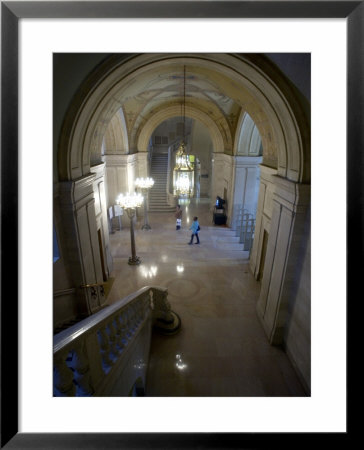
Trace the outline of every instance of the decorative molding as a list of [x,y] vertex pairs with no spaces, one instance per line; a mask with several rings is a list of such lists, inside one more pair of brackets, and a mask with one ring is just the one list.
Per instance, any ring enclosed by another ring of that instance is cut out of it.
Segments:
[[96,175],[96,180],[104,176],[105,170],[105,166],[106,166],[105,162],[103,162],[99,164],[94,166],[91,166],[90,170],[91,172],[92,173]]
[[131,163],[135,163],[138,158],[138,153],[134,153],[136,154],[120,155],[104,155],[103,158],[106,167],[116,166],[123,167],[121,166],[126,166]]
[[236,167],[255,167],[261,164],[263,158],[260,156],[246,156],[236,155],[238,156],[234,156],[235,164]]

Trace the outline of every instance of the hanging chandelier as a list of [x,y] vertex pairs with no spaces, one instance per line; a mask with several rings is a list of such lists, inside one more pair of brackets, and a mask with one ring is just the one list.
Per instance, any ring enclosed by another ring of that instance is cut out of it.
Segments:
[[184,65],[183,88],[184,88],[183,97],[183,109],[182,113],[183,119],[183,138],[176,153],[176,157],[175,166],[173,172],[173,191],[174,195],[183,196],[187,196],[189,197],[193,195],[194,181],[194,166],[192,162],[195,158],[190,158],[193,156],[186,153],[185,134],[185,74],[186,70]]

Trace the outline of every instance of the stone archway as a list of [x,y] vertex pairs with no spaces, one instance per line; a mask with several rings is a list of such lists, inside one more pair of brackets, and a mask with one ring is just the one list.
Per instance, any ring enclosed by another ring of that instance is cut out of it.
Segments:
[[97,155],[101,147],[102,137],[109,122],[121,105],[117,94],[130,88],[137,78],[151,70],[160,70],[168,66],[187,64],[203,69],[215,70],[217,80],[225,83],[226,79],[230,79],[229,94],[243,105],[258,127],[266,154],[265,159],[267,165],[277,164],[278,175],[295,182],[309,181],[309,151],[309,125],[303,121],[305,115],[298,100],[292,95],[288,101],[284,94],[284,89],[289,90],[284,79],[280,79],[270,66],[271,73],[277,78],[269,78],[259,66],[259,58],[255,62],[253,56],[213,54],[185,55],[149,54],[136,56],[127,61],[113,57],[98,69],[99,73],[92,78],[98,81],[88,88],[87,98],[78,100],[78,104],[72,105],[65,121],[59,145],[59,174],[61,179],[76,179],[89,173],[90,164],[97,164]]
[[[161,71],[167,72],[170,67],[185,65],[204,77],[211,73],[215,84],[224,86],[226,96],[231,98],[253,118],[261,136],[264,150],[261,182],[257,218],[256,237],[251,255],[251,267],[255,277],[261,262],[264,231],[269,235],[266,253],[261,293],[257,308],[270,342],[281,343],[295,281],[293,275],[299,256],[299,247],[306,232],[305,222],[310,201],[310,191],[308,183],[310,179],[310,129],[307,111],[290,84],[264,57],[256,55],[204,54],[148,54],[134,56],[126,61],[116,55],[103,63],[79,90],[86,93],[73,102],[66,116],[58,150],[59,178],[69,187],[64,205],[70,213],[69,219],[72,223],[75,244],[74,253],[78,253],[76,242],[80,243],[78,258],[79,272],[86,275],[100,265],[87,248],[95,239],[95,218],[97,214],[94,203],[91,167],[100,163],[100,151],[102,139],[109,122],[125,99],[127,89],[134,89],[139,80]],[[161,111],[158,121],[151,117],[137,139],[141,150],[146,147],[147,136],[154,124],[166,116],[166,111]],[[216,148],[226,144],[214,123],[206,118],[206,125],[210,127]],[[198,114],[198,109],[191,108],[189,115]],[[80,216],[84,222],[80,228]],[[89,234],[84,236],[86,228]]]
[[128,140],[127,129],[123,112],[120,107],[117,112],[113,117],[110,122],[106,130],[104,137],[104,153],[109,155],[112,154],[129,154],[129,144]]
[[[164,121],[170,118],[180,116],[180,105],[175,105],[163,109],[151,116],[142,129],[139,135],[138,142],[138,150],[144,152],[148,151],[148,145],[150,137],[154,130]],[[214,152],[223,152],[226,145],[221,132],[215,122],[202,110],[192,106],[186,105],[185,113],[187,117],[198,120],[204,124],[209,131],[213,144]]]

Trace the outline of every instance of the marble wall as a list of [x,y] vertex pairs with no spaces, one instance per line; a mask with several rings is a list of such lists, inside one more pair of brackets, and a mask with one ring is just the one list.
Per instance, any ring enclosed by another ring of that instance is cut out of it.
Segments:
[[301,242],[301,248],[299,249],[301,257],[298,261],[298,266],[296,275],[297,279],[294,288],[294,295],[291,296],[291,301],[288,306],[289,310],[289,315],[283,339],[286,352],[296,368],[296,372],[300,375],[303,384],[308,392],[310,391],[311,379],[311,314],[311,248],[310,215],[308,212],[304,226],[306,228],[305,233],[305,237]]
[[226,201],[225,205],[228,223],[229,227],[230,226],[232,210],[233,205],[231,199],[232,199],[234,176],[234,162],[232,156],[221,153],[213,153],[212,166],[212,182],[211,191],[212,209],[216,198],[218,196],[222,198]]
[[[59,243],[64,260],[58,264],[59,268],[54,271],[54,292],[66,290],[71,286],[74,291],[67,296],[62,296],[62,306],[55,310],[55,324],[67,320],[69,316],[85,316],[100,309],[105,299],[99,286],[94,289],[84,288],[85,285],[103,283],[103,274],[96,216],[96,211],[102,208],[100,200],[96,201],[94,190],[95,174],[91,174],[75,181],[60,182],[55,190],[57,194],[56,198],[57,208],[55,208],[55,222],[62,223],[62,232],[60,236]],[[69,277],[62,278],[63,269],[67,264]],[[56,311],[60,311],[60,316],[56,316]],[[56,294],[54,298],[60,298]]]
[[[109,240],[108,207],[115,204],[115,199],[120,192],[134,192],[134,181],[137,176],[147,176],[148,170],[146,153],[131,155],[104,155],[105,162],[92,167],[89,175],[78,180],[58,183],[55,188],[55,206],[54,210],[55,223],[60,250],[60,257],[54,264],[54,301],[55,305],[54,314],[55,327],[78,316],[84,316],[99,309],[105,301],[102,291],[98,286],[93,290],[80,287],[89,284],[100,284],[107,280],[113,269]],[[123,214],[124,225],[129,225],[129,219]]]
[[[310,352],[310,323],[307,319],[310,315],[310,290],[309,285],[310,275],[309,240],[310,232],[309,224],[310,196],[310,186],[292,182],[277,176],[275,170],[261,166],[261,182],[259,195],[255,236],[250,261],[251,270],[256,278],[261,280],[261,290],[257,306],[257,312],[270,342],[275,345],[284,345],[287,349],[292,362],[297,368],[308,390],[310,386],[310,362],[308,356]],[[264,241],[264,235],[268,236],[265,256],[263,255]],[[260,264],[264,260],[264,267]],[[304,283],[306,288],[301,289]]]
[[200,163],[200,172],[196,175],[199,176],[200,188],[200,197],[210,197],[212,173],[211,159],[212,153],[212,143],[209,131],[203,124],[196,120],[193,123],[191,138],[191,153],[195,155],[198,159]]

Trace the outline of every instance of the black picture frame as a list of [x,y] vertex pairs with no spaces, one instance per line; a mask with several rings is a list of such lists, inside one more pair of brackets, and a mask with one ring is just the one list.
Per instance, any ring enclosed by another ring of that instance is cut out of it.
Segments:
[[[347,299],[352,298],[358,300],[359,282],[364,266],[362,261],[363,245],[363,170],[364,76],[364,1],[191,1],[166,2],[162,1],[127,1],[119,2],[95,1],[91,2],[3,1],[1,5],[1,324],[1,448],[24,449],[80,449],[169,448],[173,449],[192,448],[263,448],[277,444],[281,446],[305,445],[313,437],[309,433],[297,434],[285,434],[283,441],[281,433],[75,433],[18,433],[18,286],[18,92],[18,21],[22,18],[254,18],[347,18],[347,24],[347,180]],[[351,436],[349,408],[347,433],[333,433],[336,444],[346,447]],[[314,433],[315,444],[322,440],[327,443],[328,434]],[[349,339],[346,349],[350,349]]]

